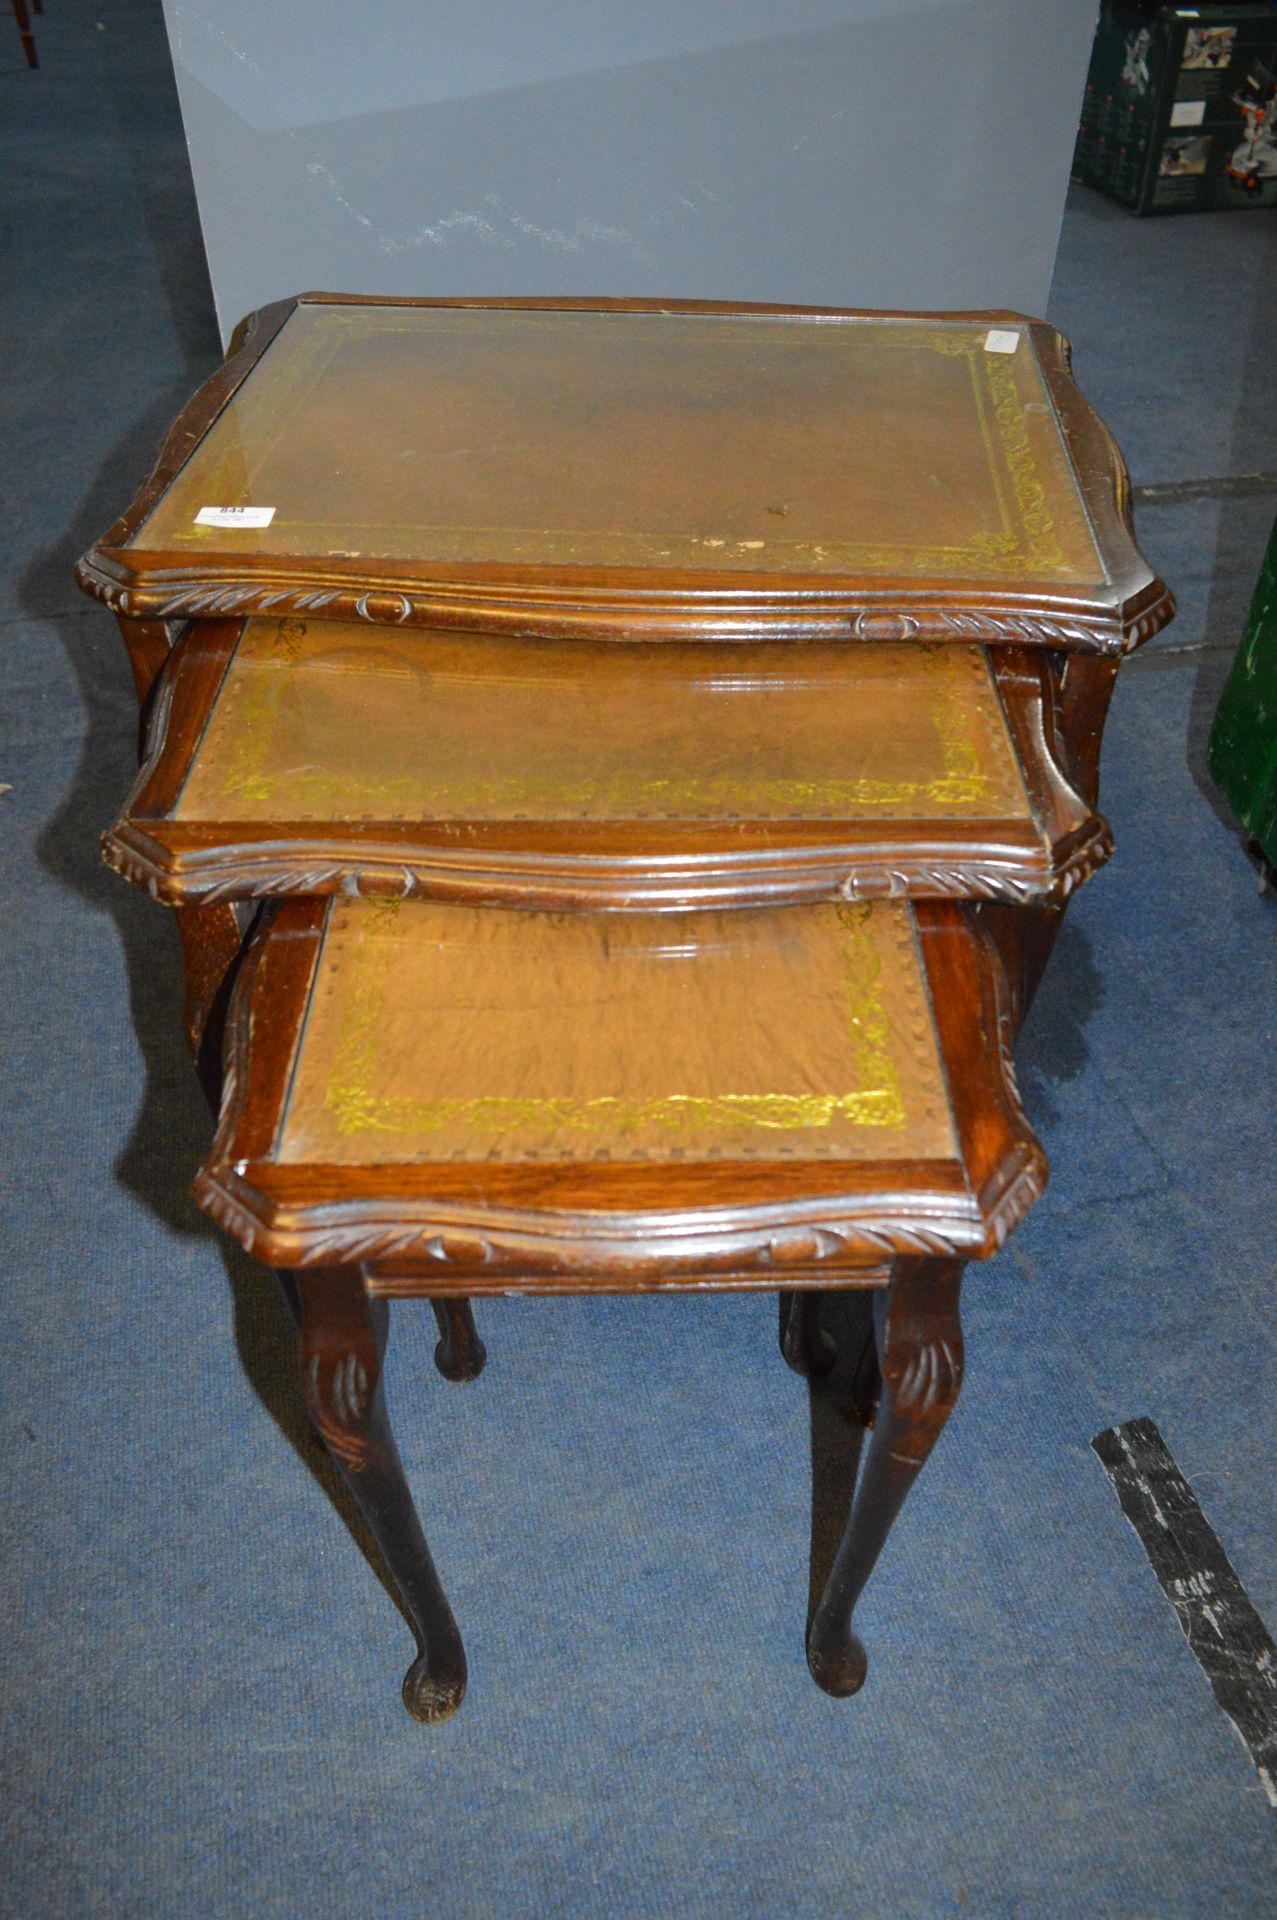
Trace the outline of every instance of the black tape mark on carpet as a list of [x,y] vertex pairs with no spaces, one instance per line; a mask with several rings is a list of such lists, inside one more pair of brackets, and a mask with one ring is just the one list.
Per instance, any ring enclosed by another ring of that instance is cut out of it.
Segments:
[[1277,473],[1261,472],[1244,475],[1189,479],[1164,483],[1151,483],[1134,487],[1132,492],[1135,505],[1151,505],[1195,499],[1251,497],[1277,493]]
[[1140,1418],[1098,1433],[1090,1443],[1111,1478],[1123,1512],[1138,1536],[1191,1649],[1206,1674],[1216,1698],[1247,1747],[1269,1802],[1277,1809],[1277,1648],[1153,1421]]

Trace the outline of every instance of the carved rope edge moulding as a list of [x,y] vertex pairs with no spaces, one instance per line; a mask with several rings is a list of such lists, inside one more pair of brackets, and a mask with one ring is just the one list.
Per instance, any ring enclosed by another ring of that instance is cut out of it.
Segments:
[[228,850],[223,870],[205,881],[162,863],[128,838],[132,824],[126,822],[102,838],[103,859],[120,875],[166,906],[209,906],[229,900],[340,893],[350,897],[534,899],[562,904],[630,906],[636,911],[684,900],[739,904],[786,904],[829,899],[977,898],[1023,905],[1065,899],[1109,858],[1113,846],[1107,825],[1097,817],[1093,830],[1052,867],[1037,876],[967,858],[910,860],[894,849],[888,861],[870,858],[846,873],[844,856],[833,850],[825,861],[799,860],[785,873],[741,863],[709,869],[705,874],[663,871],[655,861],[650,874],[635,876],[633,864],[601,874],[565,855],[558,866],[534,875],[472,853],[467,868],[455,870],[420,856],[368,857],[354,847],[321,854],[317,864],[289,860],[273,849]]
[[995,1209],[980,1220],[974,1210],[911,1220],[880,1212],[781,1227],[764,1223],[727,1228],[699,1227],[675,1238],[643,1238],[660,1216],[637,1217],[610,1241],[570,1222],[545,1222],[541,1230],[442,1224],[435,1209],[418,1222],[407,1216],[424,1202],[397,1208],[394,1220],[370,1218],[378,1203],[351,1202],[345,1220],[269,1224],[231,1187],[240,1181],[201,1169],[193,1189],[199,1205],[251,1254],[267,1263],[299,1267],[364,1264],[387,1260],[422,1262],[423,1278],[432,1267],[450,1269],[459,1276],[559,1281],[575,1292],[586,1275],[603,1291],[609,1277],[632,1286],[638,1269],[652,1268],[650,1284],[676,1286],[714,1277],[721,1270],[772,1288],[787,1271],[824,1266],[830,1280],[839,1271],[850,1273],[883,1256],[980,1257],[997,1249],[1046,1184],[1039,1156],[1031,1155],[1009,1180]]
[[596,637],[600,620],[625,621],[635,639],[647,632],[709,638],[827,638],[885,642],[924,640],[1035,645],[1106,654],[1130,652],[1161,629],[1174,613],[1174,596],[1158,581],[1156,598],[1121,618],[1042,611],[941,608],[915,604],[888,607],[832,604],[829,593],[807,600],[797,593],[762,595],[748,607],[725,595],[720,599],[699,589],[682,596],[579,589],[556,596],[541,588],[459,587],[451,582],[413,593],[315,585],[195,581],[179,586],[125,584],[88,555],[75,570],[80,587],[122,617],[149,621],[292,613],[381,625],[473,625],[567,638],[575,629]]

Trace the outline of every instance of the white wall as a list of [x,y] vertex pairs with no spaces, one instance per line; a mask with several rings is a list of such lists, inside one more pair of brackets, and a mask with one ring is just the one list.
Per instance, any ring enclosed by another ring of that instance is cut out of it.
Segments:
[[215,295],[224,336],[246,309],[306,288],[395,293],[651,294],[904,307],[1045,307],[1096,8],[1091,0],[521,0],[164,0]]

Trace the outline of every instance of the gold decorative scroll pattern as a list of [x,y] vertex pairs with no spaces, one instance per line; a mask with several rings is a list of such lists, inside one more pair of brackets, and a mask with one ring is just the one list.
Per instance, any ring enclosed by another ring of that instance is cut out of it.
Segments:
[[[539,818],[631,816],[688,820],[709,818],[747,802],[750,812],[771,818],[852,815],[864,810],[916,810],[919,803],[972,813],[994,804],[993,786],[986,763],[996,752],[985,702],[988,668],[967,649],[937,644],[917,647],[928,682],[928,710],[938,743],[942,772],[930,770],[916,778],[751,779],[747,795],[727,779],[640,777],[627,768],[615,794],[542,765],[534,754],[528,755],[526,776],[497,784],[468,779],[461,797],[441,815],[422,811],[423,780],[380,771],[363,774],[292,765],[277,736],[284,704],[303,660],[307,621],[286,617],[276,622],[265,658],[247,630],[237,660],[253,649],[228,704],[235,710],[215,732],[226,767],[217,787],[224,799],[283,808],[287,818],[323,817],[336,807],[388,820],[458,817],[468,804],[480,817],[522,816],[532,810]],[[964,676],[977,698],[965,698]]]
[[899,1130],[907,1120],[898,1074],[889,1049],[890,1028],[881,993],[881,957],[868,922],[874,906],[860,903],[833,907],[839,932],[845,999],[845,1021],[859,1062],[861,1085],[856,1091],[830,1094],[743,1092],[707,1096],[669,1095],[639,1102],[612,1095],[583,1099],[483,1096],[463,1100],[375,1096],[370,1090],[381,1036],[385,977],[394,962],[401,900],[386,899],[361,904],[363,957],[358,990],[343,1006],[325,1104],[342,1136],[364,1132],[443,1132],[459,1123],[498,1135],[510,1129],[539,1123],[595,1135],[605,1128],[623,1158],[626,1138],[642,1128],[685,1128],[689,1120],[707,1126],[742,1123],[768,1131],[820,1130],[839,1118],[860,1127]]

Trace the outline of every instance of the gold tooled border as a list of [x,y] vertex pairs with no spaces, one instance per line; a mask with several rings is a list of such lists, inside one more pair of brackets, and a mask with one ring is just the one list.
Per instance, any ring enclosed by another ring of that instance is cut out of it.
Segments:
[[903,922],[903,911],[860,902],[834,906],[844,972],[846,1024],[861,1066],[862,1087],[842,1094],[786,1094],[746,1092],[707,1096],[673,1094],[642,1102],[609,1095],[582,1100],[554,1097],[486,1095],[468,1099],[373,1095],[369,1087],[380,1042],[387,976],[394,962],[402,901],[384,898],[361,903],[358,942],[364,953],[357,990],[343,1001],[325,1104],[342,1136],[366,1133],[443,1133],[459,1124],[497,1134],[531,1123],[596,1135],[605,1126],[624,1156],[625,1138],[641,1129],[686,1127],[687,1123],[747,1125],[769,1132],[823,1130],[836,1119],[858,1126],[901,1131],[907,1119],[899,1075],[889,1047],[891,1029],[882,995],[882,952],[872,929],[885,911]]

